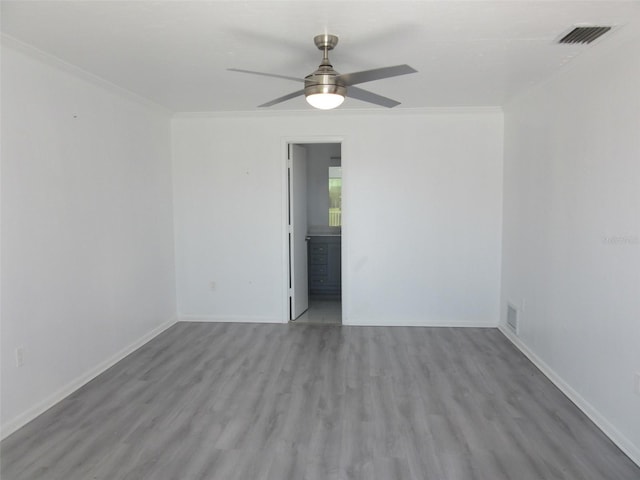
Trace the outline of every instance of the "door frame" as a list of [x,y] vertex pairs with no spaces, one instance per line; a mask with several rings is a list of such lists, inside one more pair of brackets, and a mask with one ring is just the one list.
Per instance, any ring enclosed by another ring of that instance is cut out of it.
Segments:
[[289,299],[290,295],[289,287],[290,283],[289,254],[289,206],[288,153],[290,144],[313,144],[336,143],[341,145],[341,162],[343,183],[342,190],[342,214],[343,225],[341,229],[341,267],[342,325],[348,325],[348,319],[345,315],[348,303],[348,272],[346,267],[348,263],[348,223],[349,219],[348,210],[348,194],[349,174],[348,161],[344,161],[348,157],[347,140],[345,136],[289,136],[281,138],[281,165],[282,217],[282,270],[283,274],[282,305],[283,314],[281,323],[289,323],[290,317]]

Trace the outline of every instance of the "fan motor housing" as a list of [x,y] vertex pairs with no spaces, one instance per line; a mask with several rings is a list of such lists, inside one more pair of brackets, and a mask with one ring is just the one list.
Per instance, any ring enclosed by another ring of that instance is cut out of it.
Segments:
[[333,69],[331,65],[321,65],[315,72],[305,77],[305,84],[304,91],[306,96],[314,94],[330,93],[345,96],[347,89],[345,84],[338,79],[338,73]]

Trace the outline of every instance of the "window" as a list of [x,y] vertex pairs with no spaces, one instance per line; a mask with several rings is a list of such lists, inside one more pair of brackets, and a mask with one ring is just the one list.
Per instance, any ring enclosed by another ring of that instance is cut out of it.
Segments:
[[341,167],[329,167],[329,227],[341,227],[341,188],[342,184],[341,171]]

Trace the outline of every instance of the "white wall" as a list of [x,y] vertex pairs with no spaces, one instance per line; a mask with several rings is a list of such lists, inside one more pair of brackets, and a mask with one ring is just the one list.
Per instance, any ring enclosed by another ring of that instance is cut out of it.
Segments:
[[340,144],[307,144],[307,151],[307,219],[310,231],[330,231],[329,224],[329,204],[330,206],[328,186],[330,166],[340,166],[341,162],[340,158],[341,154]]
[[342,138],[343,200],[343,292],[345,324],[435,325],[498,325],[499,304],[502,185],[502,112],[487,109],[465,112],[444,111],[415,113],[387,112],[378,113],[314,112],[283,116],[273,113],[258,115],[183,116],[172,121],[177,268],[178,310],[182,319],[260,321],[283,322],[287,317],[285,298],[286,265],[284,244],[285,192],[284,147],[287,139],[297,143],[315,143],[309,138]]
[[[67,70],[53,60],[46,62],[4,44],[2,50],[2,313],[1,334],[2,386],[2,433],[4,437],[166,326],[175,316],[175,295],[170,154],[169,117],[165,112],[144,105]],[[24,366],[16,368],[15,348],[24,347]]]
[[640,372],[640,89],[640,43],[634,42],[612,53],[595,49],[585,53],[551,80],[509,104],[505,112],[504,218],[502,301],[503,323],[507,300],[522,308],[519,343],[557,383],[628,453],[640,462],[640,396],[633,393],[634,372]]

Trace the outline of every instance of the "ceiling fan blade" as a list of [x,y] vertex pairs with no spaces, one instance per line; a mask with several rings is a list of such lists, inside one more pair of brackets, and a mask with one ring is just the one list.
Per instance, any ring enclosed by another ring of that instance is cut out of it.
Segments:
[[338,75],[338,79],[345,83],[346,87],[357,84],[391,77],[418,72],[411,67],[405,64],[402,65],[392,66],[357,72]]
[[293,92],[263,104],[258,106],[260,108],[265,107],[269,107],[279,103],[281,103],[288,100],[304,94],[304,90],[298,90],[300,91]]
[[229,68],[226,70],[230,71],[258,75],[264,76],[284,79],[291,80],[298,82],[304,82],[304,79],[293,77],[275,74],[261,72],[239,69],[233,68]]
[[352,98],[360,100],[389,108],[395,107],[401,103],[394,100],[354,86],[349,86],[347,92],[347,98]]

